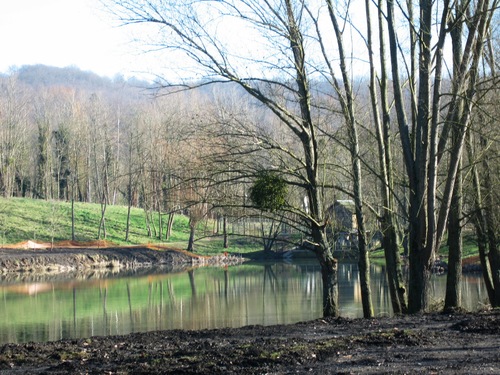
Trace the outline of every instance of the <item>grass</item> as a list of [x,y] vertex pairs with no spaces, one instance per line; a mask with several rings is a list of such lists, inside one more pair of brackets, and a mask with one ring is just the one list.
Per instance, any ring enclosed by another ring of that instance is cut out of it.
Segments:
[[[55,242],[71,239],[71,202],[38,200],[25,198],[0,198],[0,245],[11,244],[29,240],[44,242]],[[129,241],[125,241],[127,206],[108,205],[106,209],[106,240],[121,245],[152,244],[167,244],[173,247],[183,249],[187,247],[189,235],[189,218],[183,215],[176,215],[173,225],[171,236],[168,241],[154,236],[149,236],[146,227],[146,216],[143,209],[135,208],[131,210]],[[214,221],[200,221],[197,231],[198,238],[195,243],[196,252],[203,255],[214,255],[223,252],[247,254],[255,253],[260,254],[262,249],[262,243],[254,238],[239,236],[230,236],[228,249],[223,249],[223,236],[213,235]],[[97,239],[101,210],[100,204],[80,203],[75,203],[75,240],[80,241],[91,241]],[[463,255],[464,259],[477,256],[478,252],[475,237],[470,233],[465,233],[464,238],[464,246]],[[385,264],[385,260],[383,250],[379,249],[370,253],[371,262],[375,264]],[[447,259],[448,248],[445,240],[438,254]],[[158,214],[154,215],[155,227],[158,228]]]
[[[475,235],[471,232],[466,231],[463,235],[463,247],[462,258],[464,259],[477,257],[479,253],[478,250],[477,241]],[[385,261],[384,250],[380,248],[370,252],[370,259],[371,263],[380,265],[384,265]],[[442,244],[439,250],[438,254],[442,259],[446,261],[448,257],[449,252],[449,248],[447,244],[446,237],[442,242]],[[401,253],[403,250],[401,248]]]
[[[0,245],[12,244],[29,240],[43,242],[55,242],[71,239],[71,202],[38,200],[25,198],[0,198]],[[127,206],[107,205],[105,217],[106,227],[106,240],[119,245],[153,244],[168,244],[174,247],[183,249],[187,247],[189,235],[189,218],[183,215],[176,215],[173,224],[172,232],[168,242],[163,235],[162,240],[153,234],[149,237],[146,225],[146,216],[143,209],[135,208],[131,209],[129,240],[125,242],[127,211]],[[224,251],[242,253],[251,252],[261,250],[260,242],[243,237],[230,237],[230,245],[229,249],[223,249],[223,240],[221,236],[216,236],[207,228],[213,228],[213,222],[201,221],[197,230],[199,238],[195,243],[196,252],[204,255],[219,254]],[[101,215],[101,204],[79,203],[74,203],[75,226],[75,241],[90,241],[98,239],[98,231]],[[154,218],[154,226],[158,229],[158,214]]]
[[[478,255],[478,249],[476,237],[471,232],[466,232],[463,236],[463,248],[462,250],[463,254],[463,258],[473,257]],[[444,240],[439,252],[439,256],[440,255],[446,258],[448,257],[449,249],[446,240]]]

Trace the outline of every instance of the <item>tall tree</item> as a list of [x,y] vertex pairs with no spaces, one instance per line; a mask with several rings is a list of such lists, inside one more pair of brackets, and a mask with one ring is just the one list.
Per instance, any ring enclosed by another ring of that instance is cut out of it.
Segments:
[[[113,11],[127,24],[139,23],[158,26],[169,36],[157,41],[160,45],[170,48],[190,59],[201,74],[200,78],[207,78],[211,81],[233,82],[271,111],[287,128],[301,145],[300,153],[294,156],[301,167],[300,182],[309,203],[309,213],[301,212],[308,230],[311,246],[321,265],[323,280],[323,311],[325,316],[338,316],[337,264],[326,237],[326,218],[321,186],[322,182],[319,178],[320,166],[317,127],[314,121],[311,103],[311,91],[304,37],[303,10],[300,3],[288,0],[274,2],[237,0],[217,1],[210,2],[202,1],[185,2],[181,1],[155,2],[130,0],[122,2],[114,2]],[[217,25],[223,20],[230,22],[239,22],[249,40],[248,45],[219,34]],[[254,38],[260,39],[261,46],[274,44],[272,49],[263,49],[256,55],[251,46],[255,46]],[[264,78],[278,68],[280,79]],[[252,69],[261,70],[258,79],[248,72]]]
[[484,76],[481,83],[481,91],[482,95],[476,103],[476,109],[473,114],[473,127],[469,130],[467,148],[467,154],[471,172],[472,184],[471,204],[472,210],[472,221],[476,230],[479,252],[483,275],[490,303],[494,307],[500,306],[500,248],[499,244],[500,232],[500,195],[495,187],[500,181],[500,135],[498,127],[498,98],[499,94],[498,85],[499,47],[500,43],[498,29],[492,31],[492,35],[487,44],[488,51],[485,63],[489,68],[483,71]]
[[[365,6],[367,25],[366,43],[368,51],[370,71],[370,77],[369,90],[378,149],[380,190],[382,201],[381,213],[378,218],[381,222],[382,245],[384,249],[387,271],[387,276],[394,315],[407,312],[404,282],[401,267],[401,262],[398,233],[398,223],[395,203],[391,130],[391,122],[388,92],[387,51],[386,53],[385,31],[383,19],[382,2],[378,2],[377,16],[378,24],[378,40],[372,26],[371,3],[367,0]],[[375,39],[379,45],[379,55],[380,75],[376,73]],[[381,91],[377,90],[378,85]]]
[[[414,109],[415,115],[408,115],[403,91],[401,62],[406,57],[401,55],[400,40],[397,33],[398,23],[396,8],[404,9],[403,5],[387,0],[387,21],[395,106],[409,187],[409,246],[410,250],[409,311],[413,313],[426,310],[428,306],[429,283],[432,264],[443,237],[448,219],[464,143],[465,135],[470,124],[470,108],[476,93],[478,69],[496,1],[480,1],[469,4],[467,16],[450,23],[452,11],[456,10],[456,14],[463,14],[460,3],[445,1],[441,3],[425,0],[419,2],[419,22],[406,22],[409,29],[417,31],[418,62],[415,76],[407,78],[415,85],[409,88],[415,104],[409,107]],[[458,65],[449,78],[451,82],[451,91],[447,91],[443,83],[444,49],[450,30],[466,24],[465,42],[461,51],[453,50]],[[439,167],[445,170],[442,195],[438,196],[437,184]],[[450,143],[452,127],[457,140],[451,144],[449,158],[443,158],[444,151]],[[442,100],[446,93],[449,97],[445,113],[441,112]],[[433,24],[437,24],[437,31],[433,32]]]
[[[347,53],[344,43],[344,32],[339,23],[335,8],[331,0],[326,0],[328,10],[329,18],[333,28],[337,47],[340,70],[342,78],[341,80],[337,79],[330,61],[330,57],[326,52],[326,46],[322,41],[322,34],[316,22],[316,28],[318,36],[330,77],[330,80],[339,99],[340,104],[345,123],[348,130],[348,148],[351,158],[351,166],[353,181],[353,197],[355,205],[355,213],[357,224],[357,245],[359,252],[359,260],[358,262],[360,274],[361,295],[363,308],[363,314],[365,318],[370,318],[373,314],[373,309],[371,299],[369,268],[368,248],[365,219],[363,210],[364,204],[362,177],[360,151],[358,123],[355,112],[355,100],[349,72],[347,66],[348,62]],[[310,13],[311,19],[315,20],[314,15]]]

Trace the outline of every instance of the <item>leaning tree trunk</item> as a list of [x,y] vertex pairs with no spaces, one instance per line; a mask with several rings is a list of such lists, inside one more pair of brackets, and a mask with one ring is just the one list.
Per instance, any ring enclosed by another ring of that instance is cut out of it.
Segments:
[[[471,164],[471,173],[474,192],[474,201],[472,221],[474,225],[477,238],[478,248],[483,277],[490,304],[493,305],[495,298],[495,291],[490,266],[488,259],[488,251],[487,226],[483,206],[483,201],[479,173],[477,163],[473,162]],[[467,144],[468,157],[470,161],[474,160],[474,154],[472,149],[473,137],[473,133],[469,130],[469,141]]]
[[365,225],[363,211],[363,192],[361,166],[359,151],[359,142],[358,131],[354,108],[354,100],[349,76],[346,65],[346,58],[343,40],[343,32],[339,25],[334,10],[333,2],[329,0],[327,2],[330,19],[334,30],[339,52],[339,56],[343,85],[343,91],[336,78],[332,76],[332,82],[339,99],[346,124],[348,128],[348,146],[351,158],[351,165],[353,177],[353,195],[355,203],[355,213],[358,229],[358,239],[360,282],[363,311],[363,317],[368,318],[373,317],[373,310],[371,296],[368,251],[367,249]]
[[[487,258],[489,263],[492,281],[494,290],[493,299],[491,303],[493,307],[500,307],[500,253],[499,240],[495,225],[495,216],[499,214],[494,210],[499,211],[498,202],[495,202],[494,198],[495,194],[491,176],[493,172],[490,167],[490,162],[486,156],[483,161],[483,173],[484,171],[483,181],[485,193],[485,200],[486,204],[484,209],[486,222],[486,232],[488,247],[488,254]],[[486,145],[486,140],[483,139],[483,145]]]
[[[370,94],[378,146],[378,156],[379,160],[382,200],[382,213],[380,217],[381,224],[382,240],[387,270],[387,277],[393,312],[396,315],[407,312],[404,282],[401,267],[400,251],[398,244],[398,234],[396,225],[395,212],[391,146],[389,101],[387,95],[387,87],[388,83],[386,62],[385,35],[381,0],[378,9],[380,56],[381,75],[378,79],[376,74],[372,48],[373,44],[370,9],[371,4],[370,0],[365,0],[369,57],[370,65]],[[380,86],[380,95],[377,92],[376,85],[377,79]],[[382,116],[380,114],[378,98],[380,96]]]
[[325,234],[325,216],[322,201],[321,184],[318,177],[319,148],[311,108],[311,92],[306,67],[305,51],[302,34],[295,18],[294,9],[290,0],[285,0],[288,19],[289,42],[294,58],[298,99],[300,110],[300,124],[299,129],[290,123],[290,128],[300,139],[304,154],[304,164],[307,183],[305,187],[310,206],[310,210],[308,222],[313,244],[313,248],[321,267],[323,286],[323,313],[324,317],[333,316],[338,316],[338,300],[337,261],[333,256]]
[[[462,223],[461,219],[463,202],[462,191],[462,172],[461,174],[462,161],[460,157],[457,175],[452,198],[451,203],[448,224],[448,244],[449,248],[448,267],[445,302],[444,310],[446,311],[461,307],[462,256],[463,251],[462,236]],[[462,57],[463,41],[463,24],[460,22],[456,22],[454,27],[451,28],[451,34],[453,53],[453,70],[455,75],[459,74],[460,62]],[[460,135],[457,127],[452,127],[452,141],[454,145],[459,141]]]
[[192,218],[190,218],[189,222],[190,232],[187,249],[187,251],[193,252],[194,250],[194,245],[195,235],[196,231],[197,221]]
[[462,234],[462,178],[460,173],[457,180],[450,210],[450,215],[448,225],[448,243],[449,249],[448,268],[444,311],[455,309],[461,307],[461,292],[462,270],[462,255],[463,251]]
[[168,240],[169,240],[170,236],[171,236],[174,219],[174,215],[176,215],[172,212],[168,214],[167,226],[165,235],[165,239]]

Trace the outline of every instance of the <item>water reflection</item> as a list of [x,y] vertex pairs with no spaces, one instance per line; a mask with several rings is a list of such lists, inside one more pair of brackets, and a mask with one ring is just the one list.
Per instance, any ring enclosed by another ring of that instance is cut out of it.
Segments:
[[[252,264],[223,268],[202,268],[176,273],[166,273],[161,270],[152,270],[145,274],[122,274],[105,277],[64,280],[46,280],[40,279],[29,282],[3,281],[0,285],[2,300],[0,308],[0,343],[13,342],[44,341],[100,335],[112,335],[143,331],[174,329],[199,329],[225,327],[237,327],[257,324],[262,325],[283,324],[320,318],[322,293],[320,269],[315,261],[302,261],[294,264]],[[351,317],[362,317],[358,270],[356,264],[339,264],[339,287],[341,315]],[[371,282],[375,315],[390,315],[389,293],[385,277],[385,271],[382,267],[372,266]],[[487,298],[480,276],[466,276],[464,287],[464,308],[474,309]],[[435,299],[443,299],[446,277],[434,277],[432,283]]]

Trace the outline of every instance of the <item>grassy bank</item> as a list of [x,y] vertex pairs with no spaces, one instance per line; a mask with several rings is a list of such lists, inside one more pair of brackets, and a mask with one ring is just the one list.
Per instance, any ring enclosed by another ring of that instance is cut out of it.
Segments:
[[[0,245],[11,244],[29,240],[44,242],[54,242],[72,239],[71,216],[71,202],[38,200],[22,198],[0,198]],[[106,209],[105,219],[106,225],[106,240],[121,245],[145,244],[152,243],[169,244],[173,247],[185,249],[187,245],[189,236],[188,218],[183,215],[176,215],[170,238],[166,240],[164,230],[161,240],[158,236],[158,214],[154,215],[154,226],[157,230],[157,234],[148,235],[145,210],[136,208],[131,208],[129,241],[125,241],[126,230],[127,206],[113,206],[109,205]],[[74,203],[75,226],[75,241],[89,241],[97,239],[101,214],[101,204]],[[221,237],[213,234],[214,223],[201,221],[198,230],[199,238],[196,242],[195,247],[197,251],[203,254],[215,254],[225,251]],[[244,253],[260,250],[261,246],[259,242],[239,237],[230,237],[230,247],[226,251]]]
[[[463,259],[476,259],[479,255],[476,237],[472,232],[468,232],[466,231],[463,236],[463,244],[462,255]],[[370,253],[370,259],[373,264],[384,265],[385,263],[385,257],[383,249],[379,248],[380,249],[375,250]],[[438,255],[441,259],[447,262],[449,252],[449,248],[445,239],[440,249]]]
[[[29,240],[45,242],[54,242],[71,239],[71,202],[37,200],[22,198],[0,198],[0,245],[11,244]],[[159,222],[157,214],[153,215],[154,223],[157,233],[149,236],[146,223],[146,215],[143,209],[131,208],[129,241],[125,241],[127,212],[127,206],[113,206],[109,205],[106,209],[106,240],[121,245],[148,244],[168,244],[175,248],[186,249],[189,236],[189,219],[183,215],[176,215],[173,225],[171,236],[166,241],[164,229],[162,238],[158,238],[158,230]],[[224,250],[222,236],[214,235],[215,223],[211,220],[199,222],[195,250],[201,254],[208,255],[219,254],[224,251],[247,254],[262,251],[262,245],[260,241],[251,238],[239,236],[230,236],[229,248]],[[91,241],[97,239],[101,213],[101,204],[75,203],[74,207],[75,219],[75,240],[80,241]],[[477,245],[473,234],[465,234],[464,239],[464,258],[477,256]],[[376,264],[385,264],[384,252],[380,249],[370,253],[371,261]],[[446,260],[448,253],[448,249],[445,242],[439,253]]]

